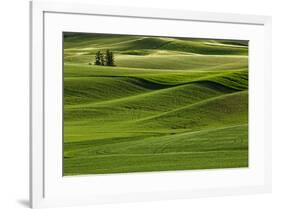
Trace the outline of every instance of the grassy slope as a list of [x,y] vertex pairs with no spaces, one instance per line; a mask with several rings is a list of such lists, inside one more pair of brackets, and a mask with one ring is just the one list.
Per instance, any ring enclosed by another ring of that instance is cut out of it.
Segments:
[[[82,35],[70,35],[65,38],[64,106],[64,155],[65,175],[126,172],[192,169],[232,167],[243,167],[248,165],[248,130],[247,126],[248,118],[248,92],[247,43],[243,42],[191,40],[168,38],[129,36],[95,35],[84,34]],[[89,65],[93,60],[94,54],[98,49],[114,49],[117,67],[108,67]]]

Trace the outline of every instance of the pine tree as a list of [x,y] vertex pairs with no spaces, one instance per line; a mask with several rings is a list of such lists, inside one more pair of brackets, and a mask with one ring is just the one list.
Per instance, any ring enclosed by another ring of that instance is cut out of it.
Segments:
[[100,56],[100,61],[101,65],[105,65],[105,58],[103,53],[101,53]]
[[95,65],[101,65],[101,52],[99,51],[96,52],[95,61]]
[[106,50],[106,65],[109,66],[114,66],[114,57],[113,52],[111,52],[108,50]]
[[114,57],[113,52],[110,52],[110,59],[111,63],[110,61],[110,66],[114,66]]
[[108,50],[106,50],[106,65],[109,66],[110,66],[111,60],[110,55],[110,51]]

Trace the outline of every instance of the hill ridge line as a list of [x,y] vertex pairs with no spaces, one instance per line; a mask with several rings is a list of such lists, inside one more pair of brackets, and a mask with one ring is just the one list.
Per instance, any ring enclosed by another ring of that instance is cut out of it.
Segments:
[[242,91],[241,91],[230,93],[225,94],[208,98],[194,103],[189,104],[185,106],[177,108],[173,110],[168,111],[160,113],[161,114],[156,114],[152,116],[141,118],[133,121],[136,122],[137,122],[154,118],[160,117],[167,114],[179,111],[180,110],[189,108],[193,106],[200,105],[200,104],[215,100],[222,98],[231,96],[242,93],[248,92],[248,90],[244,90]]
[[[229,125],[221,127],[209,128],[207,128],[195,131],[188,131],[176,133],[174,136],[189,135],[198,134],[206,132],[211,132],[219,130],[232,129],[232,128],[241,127],[248,125],[248,123],[242,123],[244,124]],[[105,138],[101,139],[95,139],[93,140],[89,139],[81,141],[74,141],[64,142],[67,144],[82,144],[87,143],[87,144],[92,142],[103,141],[109,139],[111,140],[113,138]],[[147,137],[147,135],[144,135],[145,138],[141,139],[142,140],[150,140],[151,137],[155,137],[156,136],[151,136]],[[150,132],[143,131],[141,132],[136,132],[145,134],[150,133],[155,133],[150,131]],[[165,133],[167,134],[163,134],[163,137],[169,136],[171,134],[169,133]],[[129,141],[123,142],[125,141],[117,142],[118,143],[126,143]],[[117,141],[120,140],[118,139],[120,138],[113,139]],[[95,132],[98,133],[105,133],[105,132]],[[112,133],[121,133],[119,132],[115,132],[115,131]],[[129,132],[124,132],[127,133],[132,133],[131,131]],[[124,133],[123,131],[122,133]],[[129,140],[131,140],[130,138]]]
[[[67,108],[76,108],[75,106],[79,105],[79,107],[90,107],[99,106],[105,104],[116,103],[121,102],[121,101],[130,99],[140,97],[151,95],[155,95],[159,93],[159,92],[163,92],[168,91],[172,89],[179,88],[188,85],[196,84],[202,82],[201,83],[205,82],[209,82],[217,84],[224,86],[224,87],[238,92],[242,91],[244,90],[240,90],[229,87],[216,81],[211,81],[207,79],[209,79],[217,77],[218,76],[203,76],[205,77],[193,80],[183,83],[172,85],[170,87],[159,89],[153,91],[141,93],[134,95],[108,100],[103,101],[84,104],[71,105],[67,105]],[[130,78],[136,78],[134,77],[127,77]],[[150,80],[149,80],[147,81],[154,82]],[[125,77],[123,76],[122,76],[120,77]],[[164,82],[163,85],[165,85]]]
[[[215,72],[222,72],[223,74],[223,70],[220,69],[218,70],[215,69],[219,67],[227,66],[235,64],[236,63],[223,63],[216,66],[208,66],[190,69],[180,69],[160,68],[152,68],[136,67],[116,66],[115,65],[114,69],[117,69],[121,68],[127,70],[146,71],[146,72],[150,70],[152,71],[156,71],[161,72],[161,71],[174,73],[174,72],[178,73],[193,72],[206,72],[210,71]],[[65,61],[64,64],[66,66],[77,66],[81,67],[81,64],[83,68],[93,69],[93,66],[90,65],[86,65],[86,63],[73,63]],[[246,67],[244,68],[229,69],[226,71],[242,71],[247,70]],[[206,55],[195,55],[198,56],[205,56],[206,58]],[[236,56],[236,55],[229,55],[229,56],[233,57]],[[73,76],[67,76],[64,78],[71,77],[75,77]],[[239,57],[245,57],[243,56],[237,55]],[[183,55],[186,56],[193,56],[191,55]],[[219,56],[217,55],[209,55],[212,56]],[[228,57],[228,55],[226,55],[224,56]],[[86,77],[84,76],[79,76],[82,77]]]
[[[239,148],[241,149],[230,150],[232,149],[218,150],[211,150],[201,151],[197,151],[173,152],[168,152],[150,153],[141,153],[135,154],[131,153],[123,154],[116,153],[118,154],[98,154],[93,156],[93,158],[107,157],[122,156],[140,156],[165,155],[181,155],[186,154],[203,153],[222,153],[235,152],[239,152],[245,150],[245,151],[248,149],[244,148]],[[80,159],[87,158],[89,157],[81,156],[83,157],[76,157],[76,159]]]

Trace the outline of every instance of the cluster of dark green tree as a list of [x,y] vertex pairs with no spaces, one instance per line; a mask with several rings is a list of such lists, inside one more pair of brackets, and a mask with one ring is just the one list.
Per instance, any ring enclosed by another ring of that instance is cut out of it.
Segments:
[[113,52],[112,52],[108,50],[107,49],[105,53],[100,52],[102,51],[98,51],[96,52],[95,61],[95,65],[101,65],[105,66],[103,65],[110,66],[115,66],[114,63],[114,56]]

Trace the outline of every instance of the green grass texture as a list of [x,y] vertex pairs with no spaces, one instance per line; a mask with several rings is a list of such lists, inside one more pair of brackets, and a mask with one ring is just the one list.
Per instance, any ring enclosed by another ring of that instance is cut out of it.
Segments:
[[[248,167],[248,41],[198,39],[167,37],[151,37],[127,35],[64,33],[64,145],[63,176],[78,175],[165,171],[201,169],[235,168]],[[95,54],[98,50],[103,51],[110,49],[115,55],[115,66],[94,66]]]

